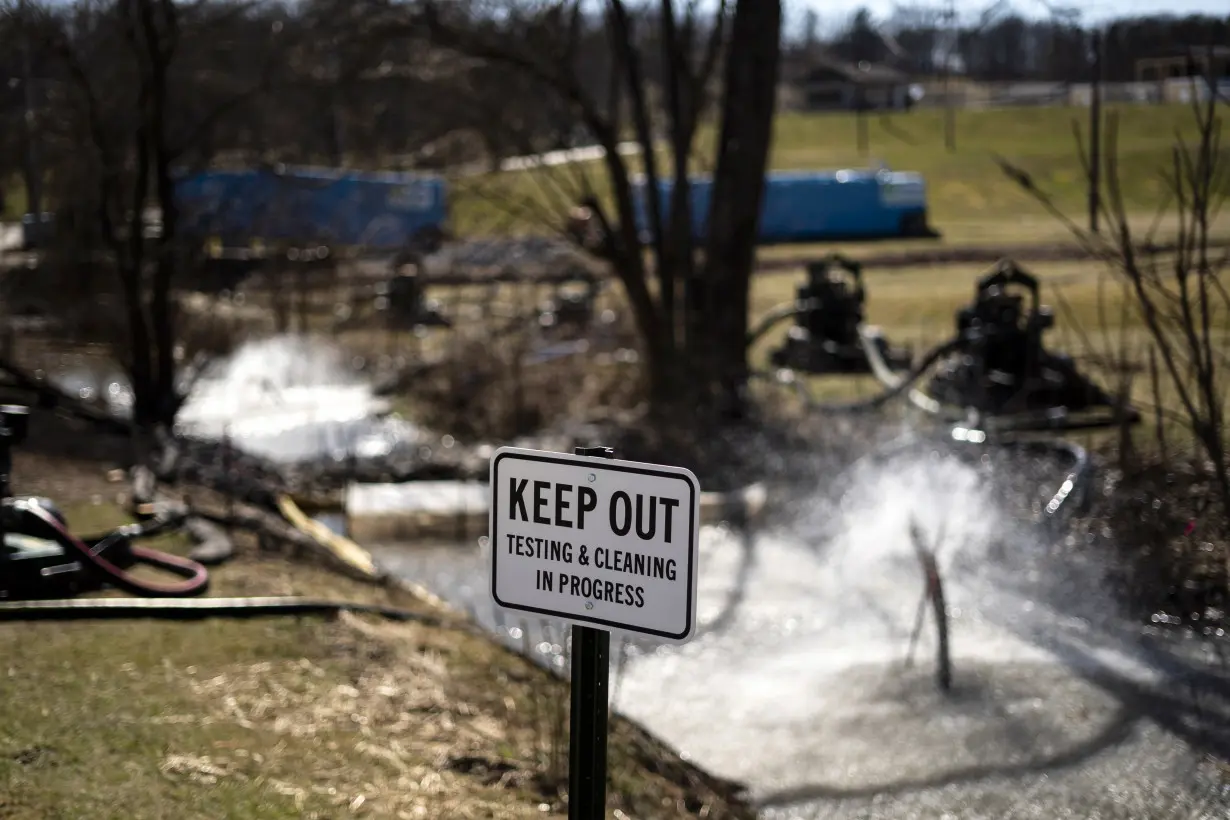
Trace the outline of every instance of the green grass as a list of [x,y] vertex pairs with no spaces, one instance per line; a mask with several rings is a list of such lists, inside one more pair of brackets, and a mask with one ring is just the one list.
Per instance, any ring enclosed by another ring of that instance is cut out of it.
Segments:
[[[0,715],[0,817],[26,820],[85,818],[135,820],[146,818],[280,820],[293,818],[392,817],[520,818],[561,816],[562,800],[541,790],[539,777],[551,752],[543,722],[563,716],[563,748],[553,747],[566,775],[567,685],[485,639],[465,631],[349,618],[289,617],[176,623],[151,621],[0,624],[0,673],[4,688]],[[748,817],[746,809],[727,815],[725,802],[696,782],[674,755],[617,718],[610,737],[611,806],[638,817],[691,817],[707,802],[709,816]],[[285,559],[249,554],[213,571],[212,595],[301,595],[375,601],[406,607],[420,606],[407,594],[362,585]],[[65,505],[68,518],[78,532],[110,528],[124,519],[113,505]],[[449,761],[466,756],[497,765],[495,775],[451,766]],[[183,550],[182,541],[162,541],[163,549]]]
[[6,180],[0,178],[0,189],[3,193],[3,208],[0,208],[0,220],[20,220],[27,210],[27,194],[19,176],[14,176]]
[[[1088,135],[1088,109],[1068,107],[961,110],[956,113],[956,151],[949,153],[944,144],[943,111],[928,109],[867,117],[869,149],[865,157],[857,151],[857,119],[852,113],[785,113],[777,118],[771,164],[774,169],[818,169],[867,166],[872,161],[885,161],[892,169],[921,171],[928,182],[931,219],[947,244],[1062,241],[1068,238],[1060,226],[998,170],[992,157],[999,155],[1025,169],[1067,212],[1078,217],[1086,211],[1086,190],[1073,132],[1074,122]],[[538,233],[559,222],[568,209],[587,189],[604,198],[610,191],[601,162],[454,180],[453,228],[462,234]],[[1143,219],[1155,213],[1168,194],[1161,173],[1169,168],[1177,133],[1190,138],[1194,129],[1194,115],[1188,104],[1107,106],[1106,111],[1118,117],[1122,189],[1128,210]],[[17,178],[6,186],[6,217],[17,218],[24,209],[25,192]],[[709,127],[699,137],[695,168],[706,169],[714,132]],[[1230,192],[1230,174],[1223,174],[1224,191]],[[796,249],[765,249],[767,256]],[[1229,213],[1223,220],[1230,234]]]
[[[869,152],[865,158],[857,150],[855,116],[847,113],[783,114],[777,119],[771,164],[774,169],[826,169],[864,166],[877,159],[896,169],[923,172],[928,183],[931,219],[948,242],[964,244],[1005,241],[1048,241],[1067,238],[1049,216],[1000,172],[992,158],[997,154],[1025,169],[1069,214],[1085,214],[1087,196],[1073,131],[1075,120],[1087,134],[1088,109],[1046,106],[1042,108],[967,110],[956,113],[956,152],[948,152],[943,141],[943,112],[927,109],[868,118]],[[456,228],[462,233],[492,233],[540,230],[545,219],[557,217],[589,183],[599,195],[608,190],[601,165],[592,162],[582,167],[564,167],[460,181],[453,213]],[[1168,168],[1177,133],[1191,138],[1195,119],[1189,105],[1109,105],[1105,111],[1118,117],[1120,173],[1126,205],[1133,214],[1153,214],[1168,192],[1161,173]],[[1223,189],[1230,192],[1229,173]]]
[[[1088,110],[1082,108],[1046,107],[1023,109],[962,110],[956,114],[956,152],[945,150],[942,111],[921,110],[899,115],[868,118],[871,157],[886,161],[892,168],[920,171],[929,181],[930,207],[937,223],[1014,216],[1034,210],[1028,197],[1002,176],[993,159],[996,153],[1027,170],[1039,185],[1063,205],[1080,213],[1088,193],[1076,149],[1072,123],[1078,122],[1088,138]],[[1160,172],[1167,166],[1176,131],[1194,134],[1194,116],[1189,105],[1126,105],[1107,107],[1119,120],[1119,153],[1126,201],[1132,211],[1152,210],[1167,193]],[[784,116],[777,122],[773,168],[821,168],[857,164],[855,118],[847,115],[828,116]]]

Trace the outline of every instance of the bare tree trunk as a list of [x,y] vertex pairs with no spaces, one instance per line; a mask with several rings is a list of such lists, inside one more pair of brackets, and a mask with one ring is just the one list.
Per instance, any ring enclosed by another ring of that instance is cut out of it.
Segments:
[[[275,332],[279,334],[286,334],[290,331],[291,305],[291,294],[286,286],[287,272],[284,261],[275,259],[266,263],[264,281],[271,303],[275,326]],[[386,316],[390,315],[387,306],[385,310]]]
[[[141,19],[147,52],[150,92],[148,125],[152,146],[156,203],[160,212],[161,226],[156,246],[156,259],[149,307],[154,339],[154,362],[157,411],[156,425],[171,427],[181,404],[176,377],[175,346],[176,307],[170,295],[179,255],[177,251],[178,216],[172,165],[172,151],[167,134],[168,70],[178,34],[175,4],[172,0],[141,0]],[[156,13],[162,18],[160,28]]]
[[746,380],[746,350],[750,281],[755,264],[760,215],[772,136],[779,73],[782,9],[780,0],[739,0],[735,8],[730,41],[739,45],[727,54],[723,115],[709,221],[703,281],[696,283],[701,293],[697,306],[708,320],[689,352],[704,361],[711,386],[738,390]]
[[[502,36],[498,26],[475,25],[458,4],[423,0],[417,24],[429,31],[438,45],[508,68],[553,93],[593,135],[602,149],[611,202],[605,209],[585,180],[577,198],[589,211],[604,245],[599,252],[611,265],[626,292],[643,344],[650,411],[676,417],[678,408],[711,410],[715,391],[735,396],[744,379],[748,296],[777,92],[782,14],[781,0],[719,0],[715,11],[700,11],[698,4],[660,0],[660,75],[653,89],[645,73],[644,42],[633,24],[636,16],[624,0],[606,1],[611,67],[605,107],[581,80],[575,60],[584,17],[580,0],[566,0],[531,10],[508,3],[509,34]],[[697,127],[706,109],[712,77],[722,59],[725,63],[723,113],[703,278],[690,276],[696,268],[688,174]],[[645,220],[638,222],[630,169],[616,147],[629,131],[635,134],[645,160]],[[673,156],[672,168],[659,167],[654,117],[661,105]],[[551,28],[558,39],[551,46],[526,48],[517,33]],[[657,182],[672,178],[675,190],[664,208]],[[653,262],[650,266],[641,242],[641,228],[649,234]],[[626,126],[621,120],[625,108],[632,114]]]
[[[22,142],[24,151],[23,180],[27,195],[27,211],[35,215],[35,226],[41,226],[41,214],[43,210],[42,183],[42,167],[39,159],[38,142],[34,120],[37,100],[32,71],[29,39],[23,30],[21,37],[21,77],[23,97]],[[23,25],[29,18],[27,0],[21,0],[18,9]]]
[[300,264],[295,277],[296,284],[298,315],[299,333],[305,335],[309,333],[310,305],[310,289],[308,280],[309,272],[306,265]]

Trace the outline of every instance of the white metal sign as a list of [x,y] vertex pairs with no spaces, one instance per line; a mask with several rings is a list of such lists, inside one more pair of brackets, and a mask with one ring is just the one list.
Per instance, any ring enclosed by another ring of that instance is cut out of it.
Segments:
[[694,474],[683,468],[506,447],[493,455],[490,471],[490,508],[491,592],[500,607],[547,616],[586,626],[642,634],[678,644],[690,640],[695,628],[700,487]]

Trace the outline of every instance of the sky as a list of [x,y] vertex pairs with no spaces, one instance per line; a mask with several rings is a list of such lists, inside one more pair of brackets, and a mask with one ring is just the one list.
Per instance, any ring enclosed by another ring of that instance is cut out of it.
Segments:
[[[1079,11],[1081,22],[1099,22],[1117,17],[1146,15],[1167,12],[1178,15],[1191,14],[1207,14],[1219,16],[1230,16],[1230,2],[1223,0],[1104,0],[1012,0],[1012,6],[1024,17],[1046,17],[1048,6],[1059,6]],[[895,6],[910,5],[929,7],[943,7],[948,0],[786,0],[791,22],[797,25],[805,9],[814,9],[820,16],[822,28],[838,25],[860,7],[866,7],[878,20],[890,16]],[[991,5],[991,0],[953,0],[955,10],[959,18],[972,19],[983,9]]]

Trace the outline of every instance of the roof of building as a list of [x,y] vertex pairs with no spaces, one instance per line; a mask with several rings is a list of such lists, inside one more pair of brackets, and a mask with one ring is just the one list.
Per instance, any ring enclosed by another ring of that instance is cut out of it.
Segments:
[[829,74],[836,73],[848,81],[856,83],[873,84],[897,84],[907,82],[909,77],[906,73],[885,64],[862,61],[855,63],[842,60],[828,53],[817,51],[801,57],[791,73],[795,82],[804,83],[814,81],[819,73]]

